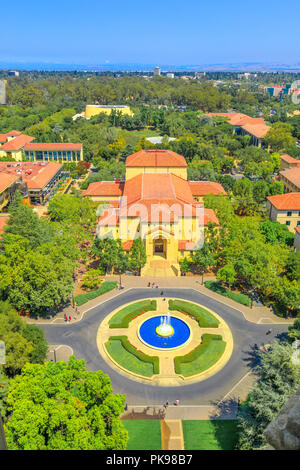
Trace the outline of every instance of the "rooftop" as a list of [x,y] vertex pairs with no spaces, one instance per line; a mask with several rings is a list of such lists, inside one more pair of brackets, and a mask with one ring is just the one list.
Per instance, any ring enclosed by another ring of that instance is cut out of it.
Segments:
[[193,196],[203,196],[208,194],[212,194],[216,195],[221,194],[225,195],[227,194],[222,185],[218,183],[209,181],[188,181]]
[[293,193],[288,193],[284,194],[271,196],[267,197],[268,200],[276,209],[281,210],[300,210],[300,192],[291,192]]
[[4,192],[3,191],[21,177],[19,176],[21,175],[14,174],[10,174],[2,173],[0,168],[0,193]]
[[126,167],[187,167],[186,161],[184,157],[170,150],[141,150],[127,157],[126,162]]
[[300,167],[293,167],[279,172],[279,175],[285,178],[292,183],[300,188]]
[[82,144],[78,143],[26,143],[24,150],[81,150],[82,146]]
[[42,189],[53,177],[57,172],[61,169],[62,165],[58,163],[52,162],[43,163],[33,162],[0,162],[0,183],[5,177],[4,175],[16,178],[22,178],[22,181],[27,183],[27,187],[30,189]]
[[216,116],[225,117],[229,119],[229,123],[234,126],[238,126],[242,128],[246,131],[255,136],[259,138],[263,138],[267,134],[270,129],[270,126],[266,125],[262,118],[253,118],[242,113],[230,112],[232,113],[209,113],[209,116]]
[[82,195],[85,196],[120,196],[124,193],[123,192],[125,182],[115,181],[102,181],[98,182],[90,183],[87,190],[82,191]]
[[1,150],[10,151],[17,151],[23,148],[25,144],[30,142],[35,139],[34,138],[34,137],[29,136],[22,134],[21,134],[12,139],[5,143],[0,147]]

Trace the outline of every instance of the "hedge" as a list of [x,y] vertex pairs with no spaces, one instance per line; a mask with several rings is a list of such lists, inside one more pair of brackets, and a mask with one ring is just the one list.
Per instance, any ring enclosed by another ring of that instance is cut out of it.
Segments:
[[218,361],[218,360],[222,355],[225,349],[226,344],[223,340],[221,335],[207,334],[203,334],[202,343],[189,353],[184,356],[176,356],[174,359],[175,372],[186,377],[201,373],[209,368]]
[[116,288],[118,282],[114,281],[104,281],[98,289],[88,292],[84,294],[78,294],[74,299],[78,306],[80,306],[87,302]]
[[202,307],[198,305],[189,302],[178,300],[173,300],[169,299],[169,310],[175,310],[179,311],[195,318],[201,328],[216,328],[219,326],[219,322],[212,314]]
[[205,281],[204,283],[207,288],[217,293],[233,300],[237,302],[246,306],[249,306],[251,302],[250,297],[244,294],[240,293],[236,293],[224,287],[219,283],[214,281]]
[[134,303],[125,307],[117,312],[109,321],[109,328],[128,328],[130,321],[139,315],[147,311],[152,311],[156,310],[157,306],[156,300],[146,300]]
[[[116,361],[125,368],[132,371],[132,372],[147,376],[151,376],[154,374],[159,374],[159,360],[158,356],[149,356],[145,354],[137,349],[131,344],[126,336],[112,336],[105,345],[108,351]],[[121,351],[119,351],[119,354],[111,354],[113,352],[111,347],[113,342],[118,341],[121,345],[129,354],[133,356],[139,361],[145,364],[149,364],[152,366],[150,374],[140,369],[141,365],[134,361],[132,362],[130,357],[123,357],[123,361],[120,355]]]

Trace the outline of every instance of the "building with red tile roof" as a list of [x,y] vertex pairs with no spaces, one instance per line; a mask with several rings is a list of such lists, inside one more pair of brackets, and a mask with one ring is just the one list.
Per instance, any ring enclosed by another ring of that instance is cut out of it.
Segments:
[[21,132],[14,130],[4,134],[0,134],[0,157],[8,157],[13,158],[17,161],[22,161],[24,156],[27,160],[40,161],[52,161],[57,162],[61,161],[72,162],[83,161],[83,146],[79,143],[31,143],[35,138],[21,133]]
[[270,129],[270,126],[266,125],[262,118],[253,118],[242,113],[231,112],[229,113],[209,113],[209,116],[213,117],[212,116],[228,118],[228,123],[234,126],[236,134],[247,135],[251,135],[251,143],[256,146],[260,147],[262,143],[262,140],[267,134]]
[[300,226],[300,192],[295,192],[293,193],[289,193],[271,196],[267,197],[267,212],[270,220],[279,222],[286,225],[290,231],[294,233],[295,229]]
[[285,154],[280,156],[281,161],[280,164],[280,170],[290,169],[291,168],[300,167],[300,160],[298,160],[294,158],[287,154]]
[[13,196],[15,183],[21,180],[19,175],[8,174],[0,172],[0,211],[1,211],[10,204],[11,201]]
[[297,250],[295,251],[300,251],[300,226],[297,226],[295,230],[294,247]]
[[32,204],[40,204],[45,202],[52,194],[62,176],[62,165],[58,163],[52,162],[0,162],[0,184],[8,178],[15,180],[20,180],[26,188],[26,192]]
[[97,234],[100,238],[107,237],[119,238],[125,250],[130,250],[134,239],[140,238],[144,241],[147,258],[146,271],[142,270],[143,275],[152,264],[158,257],[161,263],[173,268],[167,272],[180,273],[179,260],[184,256],[188,256],[192,250],[201,247],[204,239],[204,227],[210,223],[219,226],[219,221],[212,209],[206,209],[197,198],[206,194],[227,194],[219,183],[203,182],[188,182],[186,173],[187,165],[184,157],[170,151],[154,151],[140,151],[126,158],[126,181],[106,181],[91,183],[87,190],[83,191],[82,195],[110,205],[104,209],[98,219]]
[[293,167],[280,171],[279,173],[279,177],[280,181],[282,181],[284,185],[284,192],[300,192],[300,166],[295,166],[297,167]]

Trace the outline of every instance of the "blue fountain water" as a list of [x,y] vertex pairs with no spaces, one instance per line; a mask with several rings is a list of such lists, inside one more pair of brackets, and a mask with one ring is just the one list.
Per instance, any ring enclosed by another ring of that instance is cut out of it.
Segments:
[[[187,324],[183,321],[175,317],[170,317],[168,314],[167,321],[158,316],[157,317],[153,317],[147,320],[140,326],[139,333],[141,340],[151,346],[157,348],[164,349],[168,349],[175,348],[182,345],[189,339],[190,335],[190,330]],[[162,325],[167,323],[172,326],[175,332],[170,336],[165,337],[157,334],[156,329]]]

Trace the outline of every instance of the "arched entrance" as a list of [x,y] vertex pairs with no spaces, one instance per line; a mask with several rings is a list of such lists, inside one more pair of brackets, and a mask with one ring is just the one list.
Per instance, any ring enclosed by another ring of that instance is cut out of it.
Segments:
[[167,248],[166,239],[158,238],[153,240],[153,255],[158,255],[162,256],[166,258],[166,254]]

